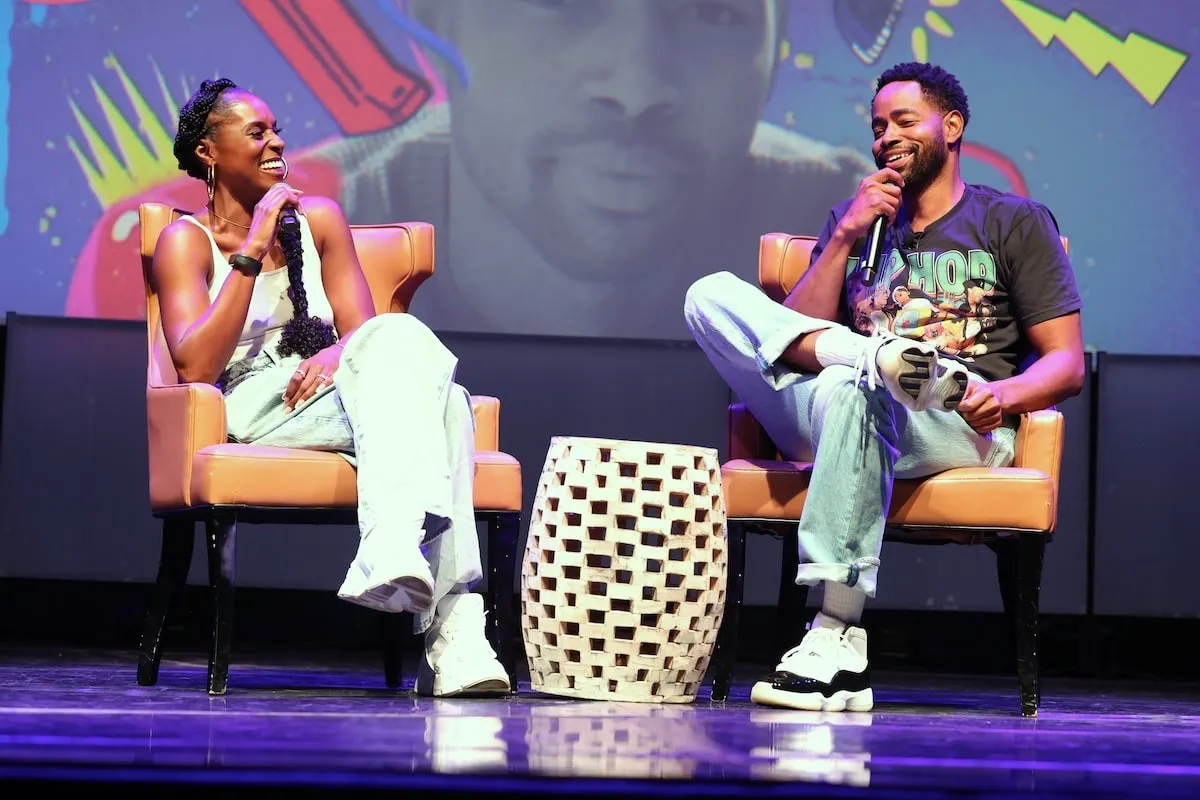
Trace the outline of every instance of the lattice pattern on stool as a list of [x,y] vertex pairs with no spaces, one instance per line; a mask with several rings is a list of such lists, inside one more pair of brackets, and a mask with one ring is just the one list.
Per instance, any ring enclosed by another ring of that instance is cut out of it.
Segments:
[[711,448],[598,439],[562,437],[552,440],[536,494],[522,573],[522,627],[534,690],[582,698],[664,702],[691,702],[695,697],[714,647],[724,608],[727,564],[724,504],[717,453]]

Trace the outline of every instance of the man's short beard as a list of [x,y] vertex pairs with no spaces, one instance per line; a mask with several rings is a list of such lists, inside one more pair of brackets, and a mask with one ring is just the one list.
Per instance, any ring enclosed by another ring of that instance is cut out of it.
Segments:
[[905,180],[904,192],[918,193],[930,185],[942,171],[948,159],[948,151],[944,139],[940,137],[927,147],[919,147],[908,176]]

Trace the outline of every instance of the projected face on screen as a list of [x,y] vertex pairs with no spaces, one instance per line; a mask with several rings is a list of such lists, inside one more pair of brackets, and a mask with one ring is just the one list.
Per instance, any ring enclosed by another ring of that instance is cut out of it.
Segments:
[[467,82],[448,75],[455,155],[483,196],[506,216],[550,262],[578,278],[604,280],[644,269],[642,257],[727,184],[746,155],[770,85],[779,24],[776,3],[766,0],[487,0],[416,0],[411,11],[457,50],[466,66]]
[[[1125,0],[1018,0],[980,3],[883,0],[198,0],[188,3],[0,2],[0,32],[8,28],[12,61],[7,80],[8,120],[38,117],[38,126],[0,125],[0,189],[0,255],[36,269],[0,269],[0,310],[140,320],[146,309],[137,231],[138,203],[150,200],[191,209],[205,204],[205,184],[180,174],[170,149],[178,108],[202,76],[227,74],[268,101],[288,130],[291,181],[308,193],[335,197],[354,225],[426,220],[436,230],[436,274],[417,294],[411,310],[438,331],[690,340],[680,309],[689,284],[719,269],[756,281],[759,238],[770,231],[815,235],[873,167],[868,126],[877,75],[887,66],[912,59],[942,64],[968,85],[981,114],[960,146],[965,179],[1046,202],[1068,231],[1093,313],[1089,344],[1159,350],[1200,341],[1187,331],[1148,342],[1138,314],[1096,312],[1110,296],[1122,308],[1190,294],[1171,283],[1189,279],[1179,270],[1133,286],[1111,265],[1138,261],[1139,239],[1108,234],[1151,227],[1193,232],[1177,159],[1195,127],[1197,29],[1190,0],[1131,5]],[[1095,204],[1094,192],[1078,191],[1094,163],[1110,164],[1125,196],[1159,198],[1159,204]],[[1063,98],[1090,114],[1084,129],[1029,123],[1068,114]]]
[[[436,221],[440,277],[419,293],[412,309],[436,328],[520,333],[647,338],[685,338],[681,302],[691,281],[718,268],[751,275],[759,236],[767,230],[818,230],[831,206],[849,195],[870,164],[856,151],[826,144],[762,119],[780,68],[790,0],[409,0],[402,7],[417,27],[447,95],[444,106],[433,105],[401,133],[329,151],[345,180],[342,195],[352,221],[384,222],[383,214]],[[418,194],[417,183],[428,184],[434,162],[446,181],[436,196]]]
[[[306,0],[274,5],[243,0],[248,25],[258,26],[286,61],[312,97],[279,93],[293,125],[292,179],[307,192],[337,197],[352,224],[429,221],[436,231],[436,278],[421,286],[411,310],[436,330],[686,340],[681,308],[688,285],[707,272],[726,269],[753,279],[759,236],[768,230],[818,231],[832,205],[848,197],[871,166],[861,145],[831,144],[807,133],[825,110],[802,116],[813,57],[798,54],[799,43],[820,38],[811,0],[369,0]],[[145,304],[135,251],[125,255],[140,193],[118,197],[98,225],[72,287],[70,306],[141,311]],[[203,199],[202,183],[145,189],[145,196],[190,207]],[[310,122],[327,112],[337,133],[306,136]],[[793,86],[788,107],[770,109],[782,81]],[[118,285],[103,264],[134,263]],[[323,8],[319,23],[306,9]]]

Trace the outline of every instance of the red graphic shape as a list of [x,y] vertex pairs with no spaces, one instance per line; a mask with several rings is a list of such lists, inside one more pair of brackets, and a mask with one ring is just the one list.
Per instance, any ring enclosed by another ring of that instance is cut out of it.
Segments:
[[252,17],[346,134],[353,135],[372,133],[392,128],[409,120],[431,98],[431,87],[424,77],[394,59],[344,0],[240,0],[244,9]]
[[1000,172],[1009,183],[1011,192],[1023,197],[1029,197],[1027,184],[1021,172],[1014,162],[1000,152],[986,146],[970,142],[962,141],[962,157],[973,158],[984,163]]

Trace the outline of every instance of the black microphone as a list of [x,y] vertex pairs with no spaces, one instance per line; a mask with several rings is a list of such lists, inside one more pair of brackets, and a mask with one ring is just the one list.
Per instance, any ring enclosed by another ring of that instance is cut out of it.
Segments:
[[[873,284],[879,269],[884,241],[884,230],[887,223],[886,215],[880,215],[874,221],[868,231],[863,251],[860,257],[860,266],[862,270],[862,280],[864,284]],[[891,179],[884,182],[895,185]]]
[[[279,229],[287,231],[299,231],[299,224],[295,207],[289,205],[282,207],[279,213],[278,221]],[[285,178],[287,169],[285,161]],[[277,185],[281,184],[286,185],[281,181]]]
[[884,230],[887,220],[886,215],[880,215],[875,220],[868,231],[863,251],[860,257],[860,266],[862,270],[862,283],[869,285],[874,283],[878,272],[884,240]]
[[295,209],[289,206],[281,209],[279,217],[279,225],[281,230],[290,231],[298,231],[300,227]]

